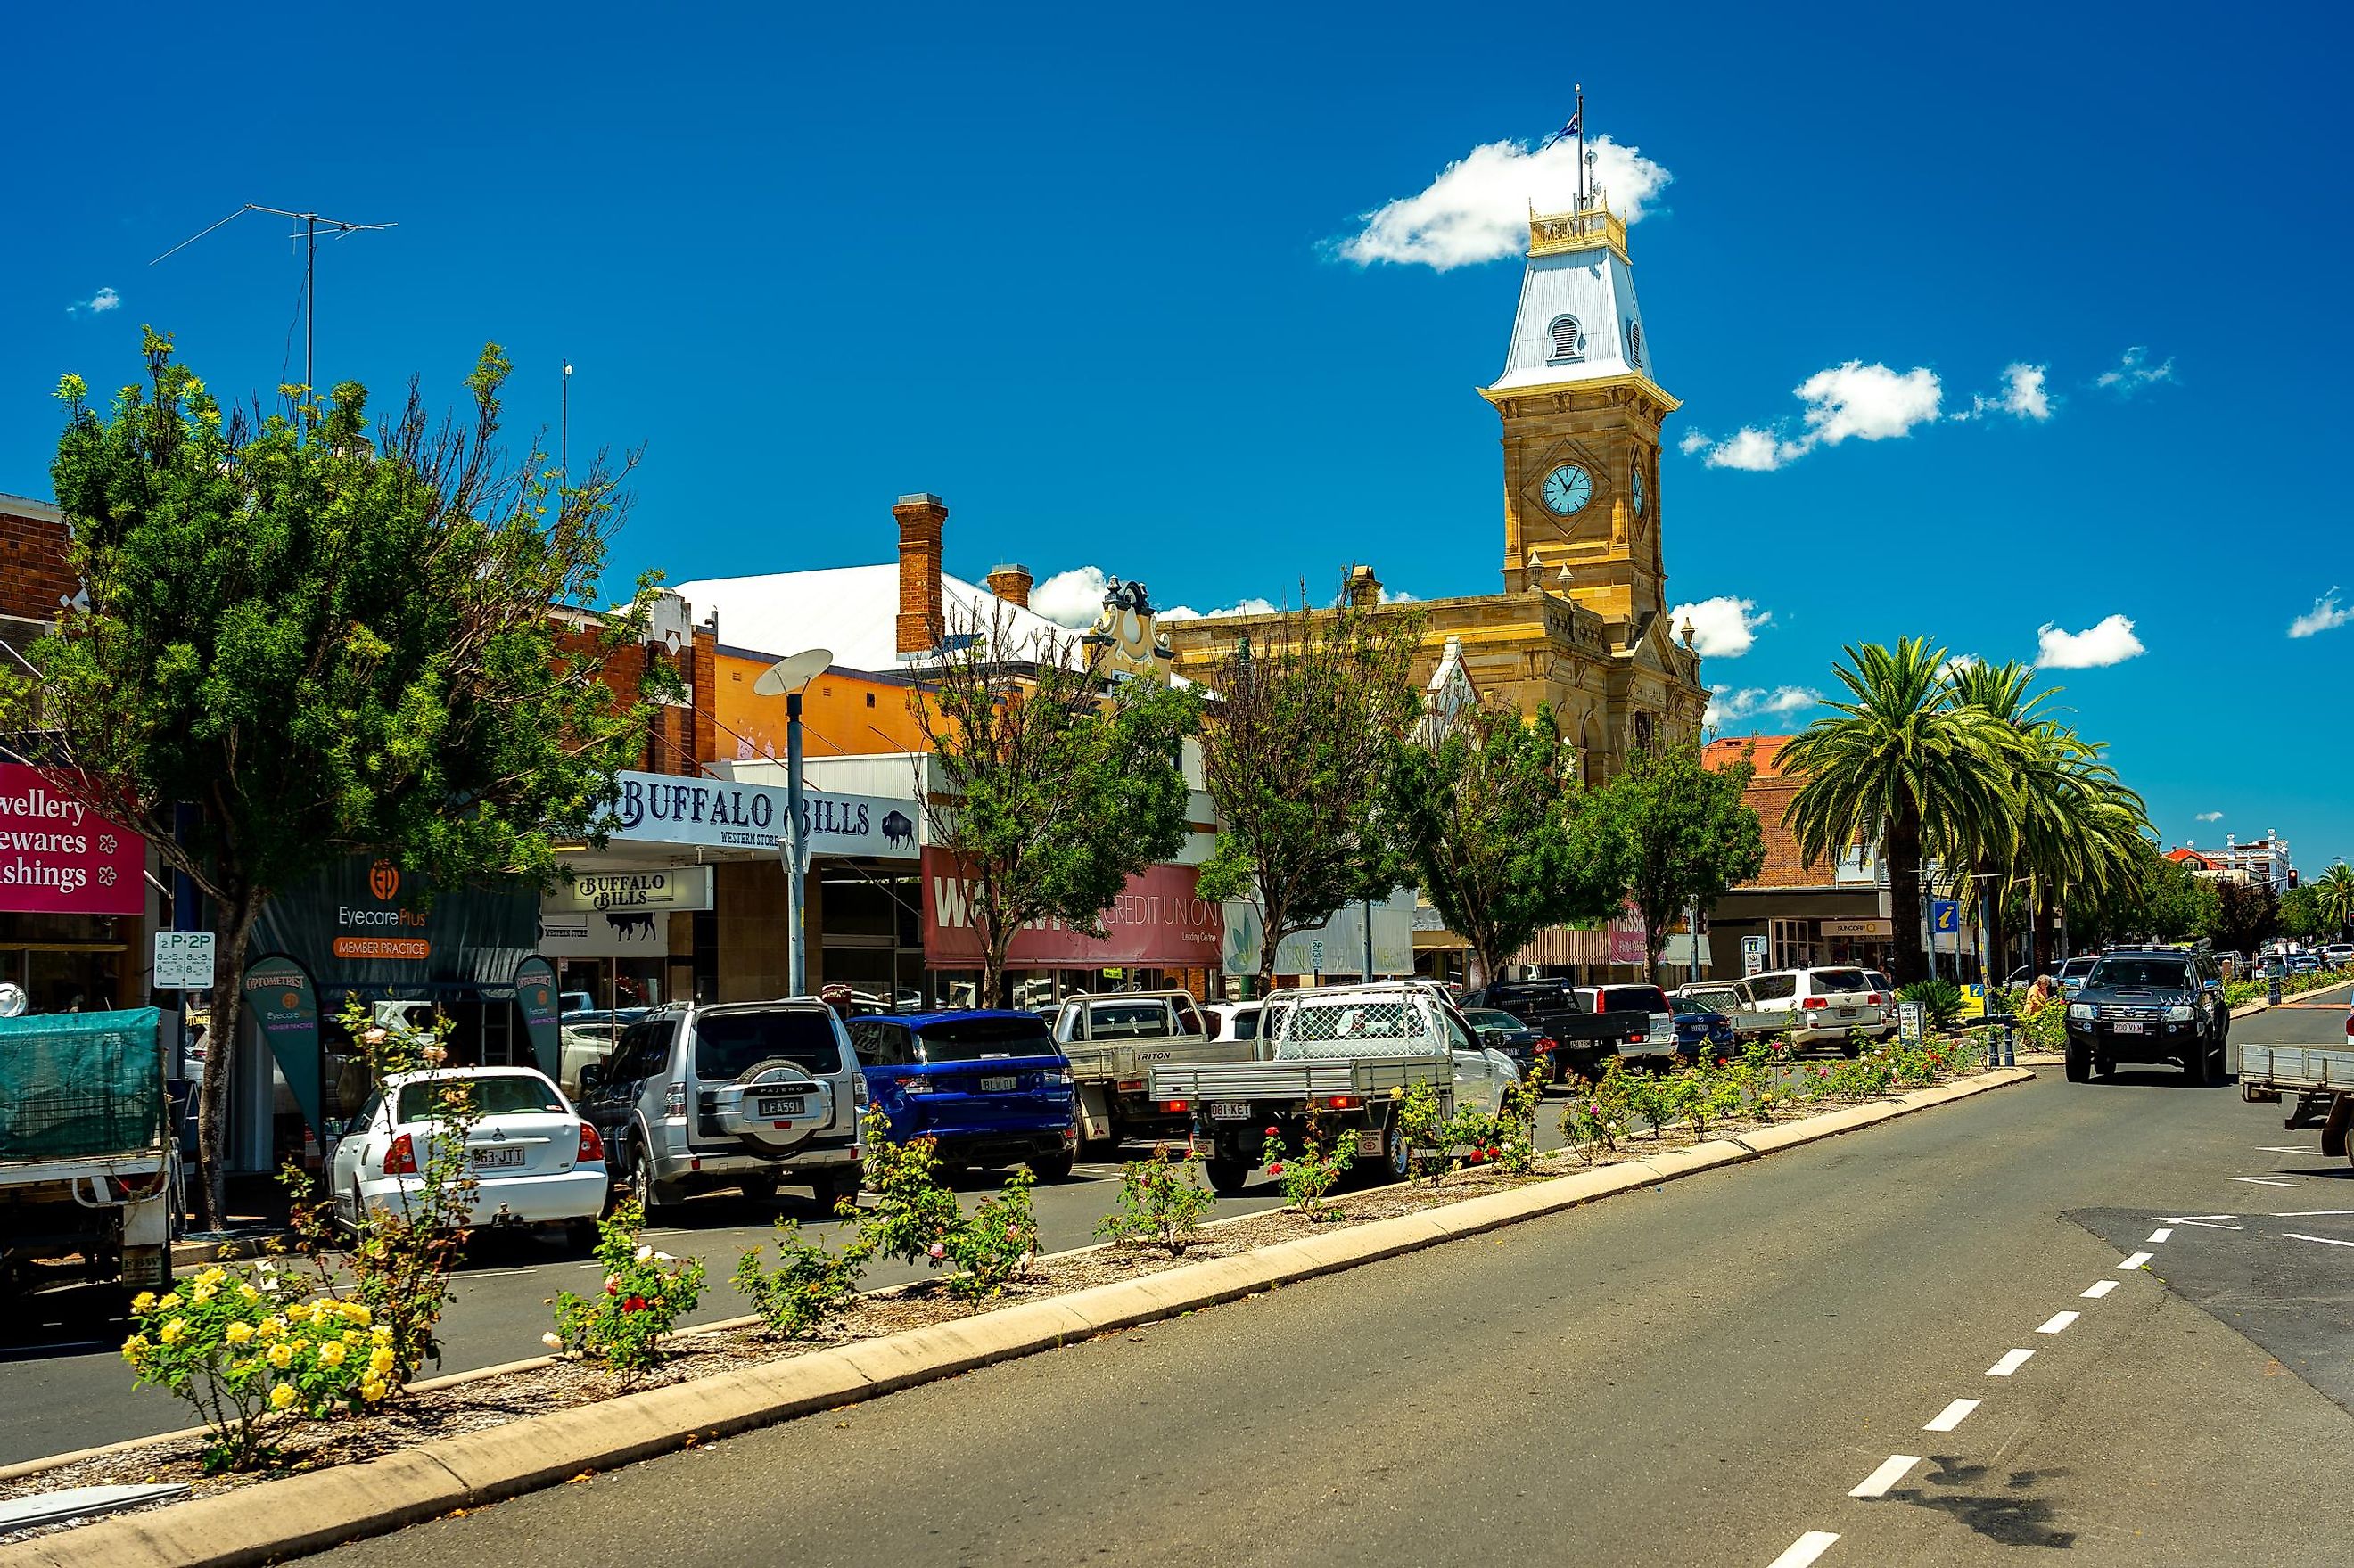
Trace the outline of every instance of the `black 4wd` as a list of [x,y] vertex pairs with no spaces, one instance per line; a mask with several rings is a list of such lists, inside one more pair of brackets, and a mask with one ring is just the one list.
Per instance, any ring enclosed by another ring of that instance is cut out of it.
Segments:
[[2176,948],[2110,951],[2095,960],[2083,986],[2067,1001],[2066,1075],[2072,1083],[2111,1073],[2123,1064],[2177,1064],[2192,1082],[2211,1086],[2224,1081],[2230,1018],[2219,966],[2210,953]]

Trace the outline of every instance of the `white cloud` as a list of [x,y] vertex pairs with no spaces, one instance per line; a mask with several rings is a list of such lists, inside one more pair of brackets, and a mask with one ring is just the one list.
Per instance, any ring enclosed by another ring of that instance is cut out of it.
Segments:
[[2117,366],[2096,376],[2094,386],[2114,388],[2127,395],[2147,386],[2173,380],[2174,359],[2170,356],[2155,366],[2148,364],[2147,348],[2137,344],[2125,351]]
[[1705,448],[1707,466],[1771,472],[1820,446],[1833,446],[1851,438],[1873,441],[1909,435],[1914,428],[1938,419],[1943,391],[1935,373],[1920,366],[1901,374],[1883,365],[1850,361],[1816,373],[1793,390],[1804,405],[1801,432],[1794,439],[1785,439],[1778,429],[1746,426],[1721,442],[1712,442],[1696,431],[1683,442],[1687,453]]
[[1940,667],[1939,676],[1947,679],[1977,667],[1983,662],[1980,656],[1971,653],[1961,653],[1949,656]]
[[1158,609],[1160,619],[1165,620],[1182,620],[1220,617],[1271,614],[1282,608],[1266,598],[1250,597],[1226,607],[1204,613],[1183,604]]
[[1721,727],[1756,716],[1782,716],[1816,706],[1824,700],[1819,693],[1808,688],[1786,685],[1770,691],[1759,688],[1728,689],[1713,693],[1703,718],[1706,725]]
[[[1527,249],[1529,212],[1557,213],[1573,209],[1577,181],[1577,145],[1570,140],[1533,150],[1523,143],[1509,140],[1482,144],[1446,167],[1421,192],[1388,201],[1362,217],[1359,231],[1331,242],[1333,253],[1363,266],[1381,262],[1426,265],[1439,270],[1520,255]],[[1596,181],[1606,191],[1610,209],[1629,225],[1639,221],[1672,175],[1636,149],[1598,135],[1588,140]]]
[[1683,627],[1689,622],[1693,631],[1692,646],[1703,657],[1730,658],[1742,656],[1754,645],[1755,630],[1771,623],[1772,611],[1756,612],[1755,600],[1722,596],[1673,607],[1668,613],[1672,634],[1681,639]]
[[2112,614],[2083,632],[2068,632],[2049,622],[2040,628],[2037,668],[2071,669],[2107,667],[2125,662],[2144,652],[2146,648],[2133,632],[2134,621],[2121,613]]
[[2289,626],[2287,635],[2292,639],[2301,639],[2354,622],[2354,606],[2341,606],[2338,599],[2338,588],[2334,585],[2326,594],[2317,599],[2311,610],[2296,618]]
[[1970,409],[1958,411],[1952,417],[1958,421],[1978,418],[1999,413],[2039,422],[2048,420],[2052,415],[2051,398],[2046,387],[2047,366],[2015,362],[2005,369],[2003,389],[1990,397],[1982,393],[1974,397]]
[[1099,567],[1085,566],[1056,573],[1036,585],[1031,595],[1030,609],[1046,619],[1069,628],[1083,629],[1092,626],[1099,613],[1109,583],[1107,575]]
[[1693,455],[1711,445],[1710,438],[1703,432],[1696,429],[1686,433],[1680,442],[1680,450],[1686,455]]
[[103,313],[118,309],[122,302],[117,291],[111,287],[101,287],[90,300],[69,302],[68,314]]
[[2197,813],[2195,820],[2203,823],[2211,823],[2221,820],[2224,814],[2221,810]]

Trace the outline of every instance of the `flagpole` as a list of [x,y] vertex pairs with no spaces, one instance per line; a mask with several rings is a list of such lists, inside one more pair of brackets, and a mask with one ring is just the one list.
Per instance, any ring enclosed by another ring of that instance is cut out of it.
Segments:
[[1585,134],[1583,118],[1583,98],[1582,82],[1575,85],[1576,101],[1574,119],[1578,130],[1577,157],[1578,177],[1578,208],[1582,215],[1588,207]]

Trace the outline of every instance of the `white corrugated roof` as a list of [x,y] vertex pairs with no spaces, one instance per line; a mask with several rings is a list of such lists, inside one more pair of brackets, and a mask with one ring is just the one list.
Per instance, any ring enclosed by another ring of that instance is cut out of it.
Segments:
[[[725,644],[783,656],[815,646],[832,650],[835,668],[887,673],[903,665],[897,648],[898,566],[894,564],[815,569],[695,581],[674,585],[698,616],[717,609],[719,640]],[[1073,633],[1033,611],[1008,604],[983,588],[942,573],[943,612],[952,630],[990,630],[1002,614],[1013,648],[1002,651],[1011,659],[1032,657],[1036,638],[1050,632],[1069,642]]]
[[[1489,391],[1569,385],[1638,373],[1658,380],[1647,338],[1637,353],[1629,340],[1642,338],[1641,317],[1629,266],[1606,247],[1598,244],[1587,249],[1533,257],[1528,260],[1506,366]],[[1576,318],[1584,343],[1575,357],[1554,357],[1553,323],[1566,315]]]

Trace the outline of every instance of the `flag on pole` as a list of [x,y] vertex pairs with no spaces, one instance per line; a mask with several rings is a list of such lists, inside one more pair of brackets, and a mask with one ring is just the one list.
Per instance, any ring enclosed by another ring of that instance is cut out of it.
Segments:
[[1546,139],[1541,145],[1541,150],[1564,141],[1576,138],[1582,134],[1582,108],[1575,111],[1561,129]]

